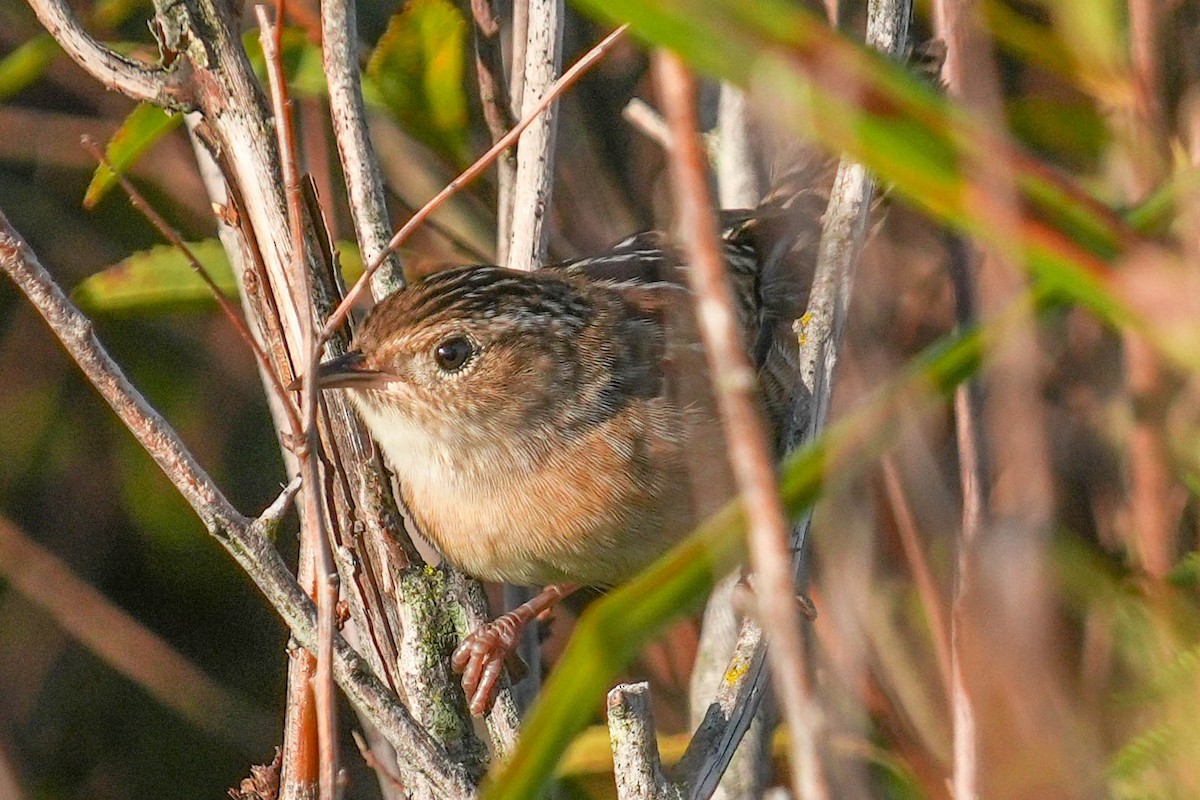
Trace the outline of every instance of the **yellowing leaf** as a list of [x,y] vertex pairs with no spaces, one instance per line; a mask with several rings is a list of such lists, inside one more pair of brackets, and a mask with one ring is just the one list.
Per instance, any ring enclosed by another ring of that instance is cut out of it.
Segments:
[[[117,172],[124,174],[155,142],[174,129],[182,122],[182,115],[165,111],[147,103],[141,103],[125,119],[106,147],[105,154],[109,162]],[[117,181],[117,175],[107,166],[101,163],[97,168],[86,192],[83,203],[85,207],[91,208],[108,192]]]
[[[212,303],[212,293],[179,250],[169,245],[160,245],[131,256],[115,265],[82,281],[72,292],[72,298],[85,312],[113,314],[174,310],[185,308],[202,308]],[[214,238],[190,244],[189,247],[222,291],[231,296],[236,296],[236,284],[220,242]]]
[[376,47],[367,66],[367,73],[386,106],[405,129],[428,145],[460,162],[466,153],[467,105],[463,82],[465,57],[466,22],[456,7],[445,0],[414,0],[392,19]]

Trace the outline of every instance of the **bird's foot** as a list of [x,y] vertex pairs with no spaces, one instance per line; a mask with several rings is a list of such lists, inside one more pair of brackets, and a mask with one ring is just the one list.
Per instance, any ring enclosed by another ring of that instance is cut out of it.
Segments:
[[462,675],[462,684],[468,699],[469,711],[476,716],[482,716],[489,710],[494,702],[499,681],[507,663],[511,673],[520,671],[524,666],[515,652],[525,627],[578,587],[574,585],[559,584],[547,587],[531,600],[468,635],[456,649],[451,658],[452,668]]

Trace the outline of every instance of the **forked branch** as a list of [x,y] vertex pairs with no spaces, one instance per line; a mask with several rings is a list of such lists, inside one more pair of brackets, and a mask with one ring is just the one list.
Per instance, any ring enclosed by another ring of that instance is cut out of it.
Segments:
[[[9,275],[62,342],[68,353],[188,502],[209,531],[251,577],[288,626],[298,643],[313,652],[317,646],[317,609],[296,582],[266,535],[285,512],[297,486],[290,486],[259,519],[248,519],[233,507],[162,416],[150,406],[95,337],[92,323],[70,302],[21,237],[0,212],[0,268]],[[466,775],[427,734],[392,693],[385,688],[359,655],[339,635],[334,642],[334,677],[354,705],[377,725],[405,763],[427,776],[448,798],[470,798],[476,791]]]

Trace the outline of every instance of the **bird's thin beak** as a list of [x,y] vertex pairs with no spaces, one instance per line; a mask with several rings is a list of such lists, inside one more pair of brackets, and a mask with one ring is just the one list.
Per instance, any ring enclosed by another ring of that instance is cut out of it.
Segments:
[[345,354],[321,363],[318,368],[316,379],[317,385],[322,388],[368,388],[383,385],[390,380],[386,373],[366,367],[363,354],[357,350],[351,350]]

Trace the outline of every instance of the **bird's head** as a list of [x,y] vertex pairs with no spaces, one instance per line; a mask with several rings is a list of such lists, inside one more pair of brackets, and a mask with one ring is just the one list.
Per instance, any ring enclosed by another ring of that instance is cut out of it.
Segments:
[[547,422],[562,401],[571,397],[580,378],[579,340],[594,315],[587,293],[568,277],[549,273],[524,273],[496,267],[466,267],[442,271],[387,297],[375,307],[363,325],[349,353],[321,364],[318,381],[321,388],[346,388],[379,439],[383,427],[394,425],[419,428],[426,437],[465,444],[499,436],[513,436]]

